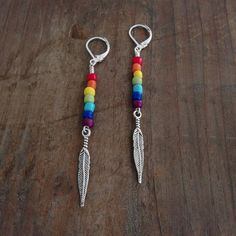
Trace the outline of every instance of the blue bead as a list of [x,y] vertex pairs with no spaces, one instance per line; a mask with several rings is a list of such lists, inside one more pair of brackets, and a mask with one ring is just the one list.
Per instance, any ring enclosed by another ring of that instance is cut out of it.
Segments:
[[132,97],[133,100],[142,100],[142,93],[138,92],[133,92]]
[[94,112],[95,108],[95,104],[93,103],[92,103],[88,102],[90,103],[85,103],[84,107],[84,111],[89,111]]
[[133,86],[133,92],[138,92],[142,94],[143,90],[143,88],[141,84],[137,84]]
[[94,113],[91,111],[86,111],[86,109],[83,113],[83,118],[93,119],[94,117]]

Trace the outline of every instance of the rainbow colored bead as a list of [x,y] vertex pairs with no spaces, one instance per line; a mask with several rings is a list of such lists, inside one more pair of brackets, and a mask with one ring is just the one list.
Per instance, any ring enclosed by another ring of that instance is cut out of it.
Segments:
[[133,75],[137,77],[142,78],[143,76],[141,71],[139,70],[135,70],[137,71],[134,71]]
[[85,111],[89,111],[94,112],[95,108],[95,104],[90,102],[86,103],[85,102],[84,109]]
[[134,56],[132,60],[133,64],[137,64],[136,63],[141,65],[142,66],[143,65],[143,61],[141,57],[137,56],[135,56],[135,58]]
[[142,106],[142,98],[143,92],[142,81],[143,75],[141,70],[143,62],[142,58],[135,56],[137,57],[133,57],[132,61],[133,65],[132,66],[133,76],[132,80],[133,90],[132,94],[133,106],[135,108],[141,108]]
[[138,84],[142,84],[142,78],[134,76],[132,80],[132,84],[134,85]]
[[83,120],[83,124],[82,122],[83,126],[87,126],[91,128],[94,126],[94,120],[92,119],[84,118]]
[[90,95],[95,96],[95,89],[91,87],[87,87],[84,89],[84,93],[85,97],[86,95]]
[[133,92],[138,92],[142,94],[143,93],[143,89],[142,85],[138,84],[137,84],[133,86]]
[[95,73],[89,73],[87,76],[87,86],[84,90],[84,105],[83,120],[82,124],[83,126],[87,126],[91,128],[94,126],[94,119],[95,101],[96,87],[96,83],[97,77]]
[[92,88],[96,89],[96,81],[94,80],[89,80],[87,83],[88,88],[89,87],[93,87]]
[[92,119],[94,118],[94,113],[90,111],[84,111],[83,114],[83,118],[87,118]]
[[92,80],[96,81],[97,79],[97,77],[95,73],[89,73],[87,76],[87,81]]
[[136,108],[142,108],[142,100],[133,100],[133,107]]
[[132,99],[135,100],[142,100],[142,93],[138,92],[134,92],[134,90],[132,94]]
[[141,65],[137,63],[135,63],[134,65],[133,63],[132,70],[133,72],[137,70],[140,70],[141,72]]
[[84,103],[94,103],[95,99],[95,97],[91,95],[85,95],[84,98]]

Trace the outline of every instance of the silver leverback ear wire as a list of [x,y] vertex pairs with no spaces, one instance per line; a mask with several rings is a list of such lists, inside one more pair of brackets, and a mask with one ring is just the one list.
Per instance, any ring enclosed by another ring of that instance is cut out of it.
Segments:
[[[106,56],[107,56],[110,50],[110,45],[107,39],[102,37],[93,37],[89,39],[86,43],[86,48],[88,52],[92,58],[90,61],[90,63],[89,67],[90,73],[94,73],[94,67],[98,62],[102,62]],[[95,41],[95,40],[99,40],[103,41],[106,45],[106,51],[104,53],[95,55],[96,54],[93,54],[89,47],[90,42]]]
[[[152,32],[150,28],[146,25],[140,24],[135,24],[137,25],[133,25],[129,30],[129,35],[130,37],[136,45],[135,49],[134,47],[135,56],[140,56],[140,54],[141,50],[148,46],[148,45],[150,42],[152,38]],[[148,32],[149,36],[147,39],[140,43],[136,40],[132,34],[132,30],[136,28],[143,28]]]
[[[138,181],[141,185],[142,181],[142,179],[144,164],[144,139],[143,134],[141,128],[141,118],[142,114],[141,109],[142,105],[142,78],[143,76],[141,71],[142,63],[142,59],[140,56],[142,49],[146,48],[150,42],[152,38],[152,32],[150,28],[146,25],[141,24],[137,24],[132,26],[129,30],[129,35],[130,37],[136,45],[134,49],[135,56],[133,59],[133,66],[136,65],[138,65],[138,68],[135,66],[135,68],[133,67],[133,73],[134,77],[132,78],[138,78],[141,82],[137,82],[133,83],[133,105],[135,109],[133,113],[136,122],[136,126],[133,132],[133,156],[136,169],[138,178]],[[133,29],[135,29],[136,28],[142,28],[146,30],[148,34],[148,36],[144,41],[140,42],[137,41],[134,37],[132,33]],[[140,103],[134,103],[134,101],[138,102]]]
[[[85,97],[88,95],[93,98],[86,102],[85,103],[83,117],[83,126],[82,135],[84,139],[83,146],[79,154],[78,171],[78,187],[80,195],[80,204],[82,208],[84,206],[88,188],[90,171],[90,154],[88,149],[89,139],[91,132],[91,128],[94,126],[93,115],[95,107],[94,100],[95,93],[95,89],[89,86],[87,86],[84,91]],[[102,62],[108,54],[110,50],[110,45],[107,39],[102,37],[94,37],[89,39],[86,43],[86,48],[92,59],[90,60],[89,67],[90,72],[88,76],[88,80],[90,81],[91,77],[96,79],[96,74],[94,74],[94,67],[98,62]],[[89,47],[89,43],[94,40],[98,40],[103,41],[106,45],[106,51],[100,54],[95,54],[91,51]]]

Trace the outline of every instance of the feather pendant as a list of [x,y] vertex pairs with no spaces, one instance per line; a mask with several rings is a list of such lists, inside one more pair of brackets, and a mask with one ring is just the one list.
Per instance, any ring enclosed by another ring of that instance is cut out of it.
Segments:
[[84,205],[87,192],[88,185],[89,179],[90,161],[90,155],[88,149],[85,147],[83,147],[79,155],[78,174],[78,186],[80,194],[80,204],[82,208]]
[[135,128],[133,135],[133,152],[134,160],[138,176],[138,182],[141,183],[142,183],[142,176],[144,164],[144,144],[143,135],[141,130],[138,126],[137,128]]

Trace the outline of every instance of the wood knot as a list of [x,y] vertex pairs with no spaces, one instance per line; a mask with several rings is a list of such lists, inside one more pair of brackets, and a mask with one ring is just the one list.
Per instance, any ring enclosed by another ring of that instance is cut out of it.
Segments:
[[70,37],[74,39],[79,39],[84,40],[88,38],[87,33],[82,26],[78,24],[74,24],[71,28],[70,33]]

